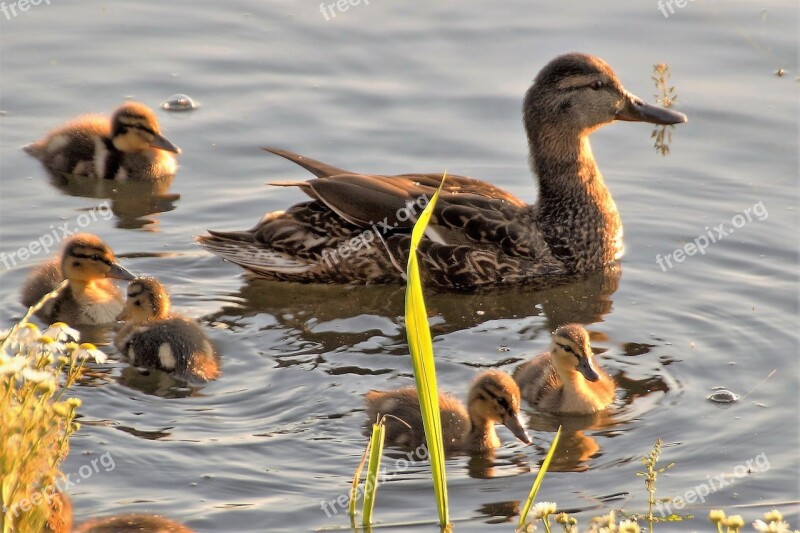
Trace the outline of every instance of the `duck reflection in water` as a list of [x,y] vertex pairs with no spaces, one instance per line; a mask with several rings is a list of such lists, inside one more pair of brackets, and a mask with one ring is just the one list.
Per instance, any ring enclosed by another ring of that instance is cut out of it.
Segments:
[[107,199],[95,209],[105,218],[106,212],[117,217],[116,227],[123,229],[146,229],[150,231],[157,231],[158,219],[156,215],[174,210],[176,202],[180,199],[180,195],[168,192],[173,179],[172,175],[149,181],[133,181],[121,182],[113,180],[100,180],[90,177],[48,171],[51,184],[66,195],[83,198]]

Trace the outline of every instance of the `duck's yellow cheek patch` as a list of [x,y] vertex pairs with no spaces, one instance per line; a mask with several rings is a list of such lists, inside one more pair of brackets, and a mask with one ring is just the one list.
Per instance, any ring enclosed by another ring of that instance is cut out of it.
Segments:
[[172,351],[172,349],[169,343],[165,343],[160,346],[158,351],[159,359],[161,366],[165,369],[171,370],[175,368],[176,360]]

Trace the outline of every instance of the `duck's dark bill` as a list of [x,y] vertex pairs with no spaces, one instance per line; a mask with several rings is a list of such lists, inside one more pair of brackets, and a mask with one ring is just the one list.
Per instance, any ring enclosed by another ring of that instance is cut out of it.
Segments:
[[591,382],[595,382],[599,380],[599,376],[592,364],[590,360],[586,357],[582,357],[579,362],[576,368],[587,380]]
[[107,277],[123,280],[129,281],[135,278],[135,276],[123,267],[116,263],[112,263],[110,271],[107,273]]
[[518,413],[516,416],[510,417],[505,421],[504,425],[509,428],[516,437],[523,442],[527,444],[531,444],[531,440],[524,427],[520,414]]
[[156,134],[152,140],[150,144],[153,147],[159,149],[176,153],[180,153],[181,152],[180,148],[176,146],[164,137],[160,135]]
[[628,94],[625,100],[623,108],[618,111],[615,119],[627,121],[640,121],[663,125],[669,125],[687,122],[687,117],[682,113],[658,106],[653,105],[646,103],[634,95]]

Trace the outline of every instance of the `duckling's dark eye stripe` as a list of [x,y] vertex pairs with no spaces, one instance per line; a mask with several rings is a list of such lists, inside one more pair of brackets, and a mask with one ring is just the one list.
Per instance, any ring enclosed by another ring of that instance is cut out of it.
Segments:
[[132,298],[140,295],[146,291],[143,290],[145,289],[140,287],[138,291],[134,292],[129,290],[128,293],[128,297],[130,297]]
[[556,343],[556,344],[567,352],[575,354],[575,353],[574,349],[570,346],[565,344],[560,343]]
[[77,253],[72,253],[71,256],[76,258],[92,260],[99,261],[104,263],[109,266],[113,266],[113,263],[109,260],[103,257],[92,254],[92,255]]
[[[496,402],[508,413],[514,414],[506,398],[497,394],[492,391],[482,387],[481,392],[487,395]],[[483,395],[482,399],[487,400],[490,399]]]

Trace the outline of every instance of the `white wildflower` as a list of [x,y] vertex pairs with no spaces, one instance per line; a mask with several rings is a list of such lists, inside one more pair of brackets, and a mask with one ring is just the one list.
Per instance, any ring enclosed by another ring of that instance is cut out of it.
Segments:
[[88,343],[82,343],[73,351],[73,356],[78,359],[83,360],[91,358],[98,363],[103,365],[107,360],[107,355],[96,347],[94,344]]
[[47,328],[42,334],[42,336],[50,337],[59,342],[65,343],[72,341],[77,342],[80,338],[80,333],[63,322],[56,322]]
[[764,533],[790,533],[791,531],[790,527],[788,522],[784,521],[770,521],[768,524],[761,520],[756,520],[753,524],[754,529],[759,532]]
[[618,526],[618,531],[621,533],[640,533],[640,528],[636,521],[626,519],[620,522]]
[[5,355],[0,355],[0,377],[11,376],[15,376],[25,368],[28,366],[29,360],[24,357],[9,357]]
[[556,502],[539,502],[533,505],[533,514],[535,519],[544,518],[551,514],[554,514],[556,511]]
[[30,323],[26,323],[15,332],[15,338],[11,340],[21,346],[25,346],[31,344],[37,340],[41,335],[39,328],[34,324]]
[[54,377],[51,372],[36,370],[28,367],[22,368],[22,376],[26,381],[39,384],[45,384],[48,380],[53,382],[53,387],[55,387]]

